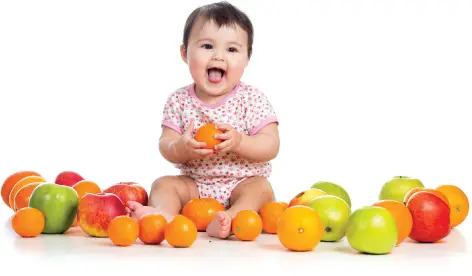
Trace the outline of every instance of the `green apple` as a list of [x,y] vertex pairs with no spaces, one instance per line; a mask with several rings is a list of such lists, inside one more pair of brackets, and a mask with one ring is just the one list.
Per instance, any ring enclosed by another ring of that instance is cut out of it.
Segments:
[[321,241],[337,241],[343,238],[345,234],[345,230],[347,226],[348,220],[351,213],[351,210],[348,204],[342,199],[336,196],[330,195],[326,195],[315,198],[311,201],[308,206],[316,211],[319,215],[323,223],[324,227],[324,231]]
[[43,214],[45,218],[45,226],[42,233],[49,234],[58,234],[63,233],[69,229],[76,217],[79,200],[77,192],[72,187],[50,183],[43,183],[35,188],[30,198],[29,206],[40,210]]
[[395,176],[389,181],[384,184],[382,188],[379,196],[379,200],[393,200],[398,201],[403,203],[405,196],[412,188],[419,187],[424,187],[423,183],[418,179],[412,178],[405,176]]
[[331,182],[321,181],[319,181],[312,185],[311,188],[316,188],[322,190],[328,194],[328,195],[332,195],[340,197],[342,199],[351,207],[351,201],[349,195],[345,189],[339,185]]
[[385,208],[372,206],[368,206],[357,210],[350,216],[346,230],[346,235],[348,242],[352,248],[361,252],[373,254],[387,254],[394,248],[397,242],[398,234],[395,219]]

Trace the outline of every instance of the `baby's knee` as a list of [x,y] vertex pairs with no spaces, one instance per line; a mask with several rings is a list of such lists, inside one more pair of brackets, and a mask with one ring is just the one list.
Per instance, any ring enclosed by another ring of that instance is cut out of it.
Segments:
[[170,185],[174,185],[171,183],[175,183],[177,180],[176,176],[163,176],[158,178],[153,182],[153,183],[151,187],[151,192],[157,189],[165,187]]

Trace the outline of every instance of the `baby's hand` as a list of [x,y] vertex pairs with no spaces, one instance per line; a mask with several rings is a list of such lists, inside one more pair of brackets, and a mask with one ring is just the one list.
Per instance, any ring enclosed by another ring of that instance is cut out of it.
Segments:
[[192,119],[188,128],[184,132],[181,136],[179,140],[174,144],[174,151],[180,155],[184,153],[186,161],[187,160],[201,159],[214,153],[214,149],[205,149],[206,143],[197,141],[193,138],[192,134],[194,129],[194,123]]
[[235,152],[239,147],[241,143],[242,138],[242,134],[240,133],[230,125],[228,124],[220,124],[222,125],[217,125],[216,128],[224,131],[224,133],[220,134],[215,134],[215,139],[219,139],[224,141],[214,147],[216,151],[224,153],[227,152]]

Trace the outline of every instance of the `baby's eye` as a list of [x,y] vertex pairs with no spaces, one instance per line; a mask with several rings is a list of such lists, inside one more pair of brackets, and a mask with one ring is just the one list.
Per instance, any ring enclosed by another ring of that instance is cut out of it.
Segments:
[[238,49],[234,47],[231,47],[227,50],[230,52],[238,52]]
[[201,47],[205,49],[212,49],[213,48],[211,44],[208,44],[206,43],[201,46]]

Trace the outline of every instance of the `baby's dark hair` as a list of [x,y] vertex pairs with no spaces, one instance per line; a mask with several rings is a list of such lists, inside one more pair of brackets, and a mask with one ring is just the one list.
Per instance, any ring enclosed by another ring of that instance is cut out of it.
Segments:
[[185,48],[187,49],[189,39],[191,30],[194,24],[199,17],[215,22],[218,27],[225,26],[233,26],[237,25],[241,28],[247,32],[248,38],[248,56],[250,57],[252,53],[253,35],[253,27],[251,22],[247,15],[240,10],[229,3],[225,1],[221,2],[215,3],[199,7],[192,12],[187,19],[185,25],[184,29],[183,42]]

